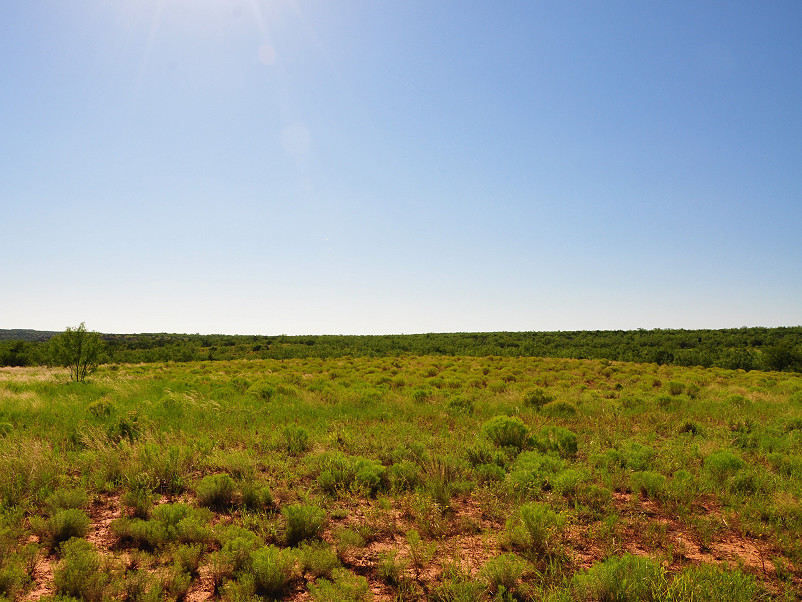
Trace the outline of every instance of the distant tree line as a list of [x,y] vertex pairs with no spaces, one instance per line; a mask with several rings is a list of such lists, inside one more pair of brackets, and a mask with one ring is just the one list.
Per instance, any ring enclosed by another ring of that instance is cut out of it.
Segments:
[[[802,326],[773,328],[753,327],[713,330],[656,329],[650,330],[457,333],[437,333],[406,335],[315,335],[299,336],[149,334],[101,334],[105,347],[102,363],[177,362],[242,359],[268,359],[395,356],[404,354],[417,355],[557,357],[583,359],[597,359],[750,370],[754,369],[802,372]],[[55,334],[32,331],[0,331],[0,366],[23,366],[51,363],[49,340]]]

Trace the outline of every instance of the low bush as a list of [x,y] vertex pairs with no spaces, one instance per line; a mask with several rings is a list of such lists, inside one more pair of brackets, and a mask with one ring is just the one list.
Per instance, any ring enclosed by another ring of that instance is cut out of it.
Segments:
[[234,504],[235,500],[234,498],[237,487],[235,481],[227,474],[219,474],[204,476],[195,488],[199,506],[206,507],[222,510],[231,508]]
[[305,428],[292,424],[284,428],[282,432],[284,443],[284,450],[289,454],[295,456],[302,454],[310,449],[309,434]]
[[100,555],[92,544],[82,539],[73,538],[65,542],[61,547],[62,560],[54,571],[53,580],[56,593],[91,602],[101,602],[109,582],[109,575],[104,566]]
[[89,502],[89,497],[86,491],[81,488],[72,488],[62,487],[55,490],[45,501],[52,511],[75,509],[81,509],[86,507]]
[[633,492],[637,492],[647,497],[654,498],[661,498],[665,492],[667,479],[664,475],[651,471],[641,471],[632,473],[630,477],[630,485]]
[[574,417],[578,412],[578,411],[575,405],[569,402],[563,401],[555,401],[545,405],[540,408],[540,412],[545,416],[553,418],[562,418],[566,419]]
[[367,579],[361,576],[356,575],[342,568],[338,568],[333,571],[332,580],[321,579],[308,587],[313,600],[317,602],[367,602],[373,599]]
[[613,556],[598,562],[585,571],[575,574],[571,581],[571,589],[576,599],[583,601],[614,601],[618,602],[653,601],[661,599],[660,593],[665,583],[665,572],[659,563],[649,558],[637,556],[628,553],[621,556]]
[[533,390],[527,391],[523,396],[522,400],[524,405],[538,409],[547,404],[555,400],[555,397],[549,394],[541,388],[536,388]]
[[281,595],[295,576],[296,557],[290,550],[283,550],[271,545],[258,549],[251,554],[250,569],[257,594],[276,597]]
[[509,447],[519,451],[525,448],[529,436],[530,430],[520,418],[502,415],[491,418],[482,425],[482,433],[490,442],[499,447],[505,448]]
[[758,598],[759,589],[754,577],[739,570],[705,563],[687,568],[677,575],[670,584],[666,593],[665,600],[692,600],[696,602],[749,602]]
[[515,594],[528,567],[528,563],[524,559],[513,553],[506,553],[491,559],[483,566],[479,574],[480,579],[485,583],[488,593],[500,600],[514,599]]
[[508,519],[504,536],[504,541],[507,546],[525,555],[530,554],[536,556],[552,555],[555,551],[554,547],[560,536],[565,523],[564,517],[554,512],[548,504],[535,502],[522,505],[514,518]]
[[318,537],[323,527],[326,517],[326,512],[322,508],[315,506],[295,504],[282,507],[281,512],[285,520],[285,541],[288,546],[294,546],[303,541]]
[[330,577],[334,569],[338,568],[341,564],[335,549],[330,544],[323,542],[314,542],[312,543],[302,543],[298,549],[301,568],[304,573],[310,573],[314,578],[325,577]]
[[729,477],[733,475],[745,466],[745,462],[739,457],[729,450],[722,450],[712,453],[704,459],[704,465],[705,467],[717,482],[722,483]]

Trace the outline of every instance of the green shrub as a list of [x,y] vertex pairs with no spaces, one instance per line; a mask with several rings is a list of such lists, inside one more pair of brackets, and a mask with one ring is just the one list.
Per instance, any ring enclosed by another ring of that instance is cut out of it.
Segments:
[[284,439],[284,448],[287,453],[291,455],[296,456],[308,451],[310,447],[308,431],[302,427],[292,424],[284,428],[282,432]]
[[745,466],[745,462],[729,450],[721,450],[711,453],[704,461],[704,465],[717,482],[722,482],[737,472]]
[[484,423],[482,427],[482,432],[485,437],[494,444],[499,447],[508,447],[513,448],[519,451],[525,447],[530,431],[529,429],[520,418],[503,415],[499,415],[492,418]]
[[522,400],[524,405],[538,409],[556,399],[541,388],[536,388],[525,393]]
[[451,414],[460,414],[473,415],[475,409],[475,405],[472,399],[461,396],[455,396],[448,401],[447,408]]
[[124,493],[121,497],[122,504],[130,510],[132,516],[142,519],[148,519],[155,497],[146,488],[135,488]]
[[570,501],[574,500],[584,485],[589,479],[589,475],[587,471],[583,469],[575,469],[571,468],[560,472],[551,480],[552,489],[563,496]]
[[659,563],[649,558],[636,556],[628,553],[622,556],[614,556],[598,562],[585,571],[575,574],[571,582],[571,588],[577,600],[598,601],[634,602],[658,600],[665,581],[665,572]]
[[477,444],[466,449],[466,456],[469,463],[474,467],[485,464],[496,464],[502,468],[505,464],[505,458],[503,452],[483,441],[479,441]]
[[305,573],[311,573],[315,578],[322,577],[330,577],[333,570],[339,567],[341,563],[334,548],[330,544],[323,542],[315,542],[311,543],[302,543],[299,547],[299,555],[302,571]]
[[172,542],[176,542],[188,544],[195,543],[204,544],[211,540],[212,534],[208,525],[211,515],[210,510],[194,508],[182,503],[173,503],[156,506],[151,513],[152,517],[149,521],[137,518],[123,518],[114,520],[110,525],[111,532],[121,540],[130,542],[139,547],[155,549]]
[[316,506],[304,505],[297,504],[285,506],[280,510],[285,520],[285,541],[288,546],[294,546],[302,541],[312,539],[318,537],[323,527],[326,517],[325,510]]
[[563,401],[555,401],[545,405],[540,408],[540,412],[545,416],[553,418],[573,418],[578,412],[578,411],[575,405],[569,402]]
[[270,401],[275,397],[277,392],[276,388],[272,383],[264,382],[259,382],[250,386],[247,391],[247,394],[261,401]]
[[84,489],[78,488],[72,488],[62,487],[55,490],[46,500],[47,505],[54,511],[72,509],[80,509],[86,507],[89,502],[89,497]]
[[91,403],[87,407],[87,411],[95,417],[103,417],[108,416],[112,413],[114,406],[112,402],[104,397]]
[[338,568],[333,571],[333,580],[319,579],[316,583],[309,586],[309,590],[313,600],[317,602],[367,602],[373,599],[367,579],[361,576],[355,575],[344,568]]
[[630,477],[630,484],[632,491],[637,492],[647,497],[654,498],[661,498],[666,490],[666,484],[667,480],[664,475],[651,471],[640,471],[632,473]]
[[551,451],[556,452],[563,458],[575,458],[578,452],[578,443],[576,434],[572,431],[563,427],[557,426],[549,426],[542,429],[535,441],[535,445],[540,451],[547,452]]
[[321,470],[317,480],[318,484],[324,492],[334,495],[339,495],[345,492],[359,491],[368,494],[372,494],[379,490],[382,486],[386,471],[385,467],[380,463],[370,459],[359,456],[350,457],[340,453],[332,453],[323,457]]
[[257,594],[269,596],[280,596],[295,576],[295,568],[296,560],[294,554],[289,550],[282,550],[272,545],[255,550],[251,555],[250,569]]
[[682,394],[685,390],[685,384],[681,382],[674,381],[670,381],[665,385],[670,395],[675,396]]
[[564,462],[557,456],[533,451],[528,451],[520,453],[510,468],[507,479],[512,489],[515,493],[524,495],[550,487],[550,482],[564,467]]
[[513,553],[506,553],[491,559],[484,565],[479,574],[480,579],[485,583],[489,593],[501,600],[508,599],[503,596],[514,595],[529,564],[525,560]]
[[702,564],[686,568],[674,578],[667,590],[666,599],[671,600],[691,600],[695,602],[750,602],[758,598],[759,589],[754,577],[739,570],[708,564]]
[[495,464],[482,464],[475,467],[475,471],[477,479],[480,484],[497,481],[501,481],[505,479],[507,473],[503,468]]
[[396,587],[400,585],[403,579],[407,566],[406,561],[398,556],[398,550],[389,550],[379,554],[376,570],[381,581],[391,586]]
[[623,466],[634,471],[645,471],[651,469],[653,460],[656,454],[654,449],[634,441],[628,441],[624,446],[622,451],[623,459]]
[[195,576],[198,572],[201,556],[203,552],[203,547],[199,544],[186,544],[181,545],[174,549],[172,556],[175,569],[180,573],[187,573]]
[[554,512],[548,504],[542,503],[527,503],[520,507],[515,518],[508,519],[506,524],[505,541],[509,547],[525,554],[547,555],[553,552],[552,547],[559,538],[565,523],[564,517]]
[[398,492],[415,489],[421,482],[420,468],[414,463],[407,460],[402,460],[387,468],[386,474],[392,490]]
[[0,600],[4,599],[13,600],[17,599],[30,581],[30,575],[23,563],[13,558],[4,558],[0,557]]
[[61,548],[62,560],[54,571],[54,584],[56,593],[69,596],[91,602],[99,602],[103,599],[105,591],[109,581],[109,576],[103,565],[101,557],[93,545],[85,540],[74,538],[62,544]]
[[228,473],[204,476],[195,488],[199,506],[213,508],[219,510],[230,508],[234,503],[234,498],[237,486],[235,482]]
[[242,508],[253,510],[265,510],[273,506],[273,497],[270,488],[267,486],[257,484],[250,481],[242,481],[239,485]]
[[72,538],[83,538],[89,530],[90,520],[84,511],[76,508],[71,508],[57,511],[46,521],[46,538],[53,546],[66,541]]

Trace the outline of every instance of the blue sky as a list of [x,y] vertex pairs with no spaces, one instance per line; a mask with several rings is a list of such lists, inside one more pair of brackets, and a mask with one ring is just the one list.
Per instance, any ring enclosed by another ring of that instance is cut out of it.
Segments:
[[88,328],[108,332],[178,332],[274,334],[739,327],[802,325],[802,2],[561,2],[212,0],[31,0],[0,5],[0,210],[0,328],[59,329],[85,321]]

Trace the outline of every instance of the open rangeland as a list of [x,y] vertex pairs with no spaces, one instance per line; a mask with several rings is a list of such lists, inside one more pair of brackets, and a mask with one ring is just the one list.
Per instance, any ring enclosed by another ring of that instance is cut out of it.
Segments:
[[103,366],[84,383],[70,383],[67,371],[40,368],[0,368],[0,600],[249,600],[337,600],[794,600],[802,597],[802,375],[583,360],[521,358],[400,356],[384,358],[225,361]]

